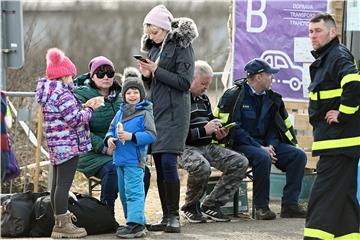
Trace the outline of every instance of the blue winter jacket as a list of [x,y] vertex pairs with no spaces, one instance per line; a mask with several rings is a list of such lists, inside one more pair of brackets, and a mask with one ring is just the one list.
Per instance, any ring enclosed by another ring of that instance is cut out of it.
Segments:
[[108,131],[105,137],[105,144],[107,144],[107,139],[110,137],[118,138],[117,129],[117,123],[122,122],[124,131],[130,132],[135,135],[132,140],[128,140],[123,144],[120,140],[116,141],[116,148],[113,154],[113,163],[117,166],[143,167],[145,166],[148,150],[148,145],[152,143],[156,140],[156,132],[153,114],[152,111],[152,102],[145,100],[135,105],[126,104],[122,103],[119,110],[111,123]]

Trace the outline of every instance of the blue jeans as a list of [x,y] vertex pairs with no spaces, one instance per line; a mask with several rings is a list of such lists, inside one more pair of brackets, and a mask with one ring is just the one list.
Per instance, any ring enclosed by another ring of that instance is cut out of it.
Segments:
[[118,182],[120,197],[122,203],[124,215],[127,223],[135,223],[143,225],[145,224],[144,205],[145,200],[144,181],[144,169],[137,167],[130,167],[120,166],[116,167],[118,176]]
[[177,167],[177,157],[178,155],[174,153],[156,153],[158,154],[153,154],[153,158],[154,158],[157,175],[157,181],[161,182],[165,182],[174,183],[179,182],[179,179]]
[[96,177],[101,179],[101,190],[100,201],[107,204],[110,208],[113,214],[114,212],[114,207],[118,192],[117,177],[116,169],[115,165],[113,165],[112,161],[110,161],[105,164],[102,167],[95,175]]
[[[276,156],[278,160],[274,165],[279,169],[286,173],[286,184],[283,190],[282,204],[289,205],[293,205],[298,203],[298,199],[300,194],[302,181],[304,173],[304,169],[306,164],[306,156],[303,151],[291,145],[280,143],[275,149]],[[241,145],[234,147],[234,150],[244,153],[249,161],[249,165],[252,166],[254,182],[254,203],[256,208],[263,208],[268,207],[269,203],[270,175],[272,161],[270,155],[266,152],[258,147],[246,145]]]

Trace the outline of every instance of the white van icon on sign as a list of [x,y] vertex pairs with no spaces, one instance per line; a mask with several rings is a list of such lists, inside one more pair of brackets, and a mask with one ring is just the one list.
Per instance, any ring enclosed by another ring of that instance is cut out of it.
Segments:
[[302,67],[294,65],[294,64],[290,58],[287,54],[281,51],[275,50],[268,50],[264,52],[263,52],[260,58],[264,59],[266,61],[273,67],[275,67],[281,69],[281,71],[274,77],[279,76],[292,76],[288,79],[275,79],[276,82],[281,83],[288,84],[292,91],[298,91],[301,89],[302,85],[302,81],[303,71]]

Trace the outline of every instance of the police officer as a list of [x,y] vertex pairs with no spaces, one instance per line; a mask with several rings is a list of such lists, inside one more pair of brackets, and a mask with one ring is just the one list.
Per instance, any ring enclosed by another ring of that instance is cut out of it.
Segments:
[[292,125],[280,95],[270,89],[274,75],[280,69],[273,68],[265,61],[259,58],[255,58],[247,63],[244,70],[248,73],[246,78],[236,82],[234,87],[226,91],[222,97],[215,112],[215,116],[221,116],[223,121],[227,122],[236,121],[238,125],[232,130],[231,137],[232,137],[230,147],[239,152],[244,153],[253,169],[254,187],[254,202],[256,210],[255,218],[259,220],[271,220],[276,218],[276,214],[270,210],[269,205],[270,172],[272,164],[286,173],[286,184],[283,190],[282,204],[280,216],[284,218],[304,218],[307,212],[299,206],[298,202],[306,161],[306,155],[301,149],[294,147],[297,143]]
[[[195,61],[195,71],[190,89],[191,93],[191,113],[190,126],[186,142],[186,147],[181,157],[178,161],[179,165],[188,172],[187,188],[185,202],[181,209],[185,218],[192,223],[205,222],[204,215],[215,221],[224,222],[231,220],[221,212],[220,207],[224,205],[233,198],[234,194],[239,188],[241,181],[245,176],[248,165],[248,161],[243,155],[212,143],[212,139],[222,139],[228,134],[228,130],[222,127],[220,120],[213,117],[209,99],[205,93],[211,81],[213,73],[212,69],[206,61]],[[211,173],[211,167],[214,167],[223,173],[213,190],[205,199],[200,209],[200,200],[206,190],[209,177]]]
[[310,66],[311,83],[309,87],[310,95],[309,114],[310,122],[313,127],[314,139],[312,150],[314,156],[320,156],[317,166],[317,176],[314,183],[309,201],[306,225],[304,232],[304,239],[360,239],[359,226],[360,209],[356,197],[357,179],[357,166],[360,155],[360,114],[359,110],[360,100],[360,76],[352,55],[346,47],[340,44],[337,37],[335,21],[330,14],[324,13],[314,16],[309,22],[309,35],[314,49],[312,53],[316,60]]

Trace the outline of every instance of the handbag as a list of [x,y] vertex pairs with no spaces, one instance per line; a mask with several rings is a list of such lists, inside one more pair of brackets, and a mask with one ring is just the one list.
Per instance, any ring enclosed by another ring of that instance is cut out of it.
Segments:
[[1,202],[2,209],[1,220],[1,237],[23,237],[28,236],[30,228],[31,223],[34,219],[32,214],[34,202],[40,197],[49,194],[48,192],[38,193],[34,193],[29,191],[24,193],[17,193],[10,195],[5,195]]
[[[108,233],[113,233],[117,230],[118,225],[108,206],[104,204],[95,198],[86,195],[75,193],[77,200],[69,196],[69,211],[76,215],[77,221],[73,223],[78,227],[84,227],[89,235]],[[31,237],[50,237],[54,223],[54,216],[50,201],[50,196],[44,196],[37,199],[34,205],[34,221],[31,227],[30,234]]]

